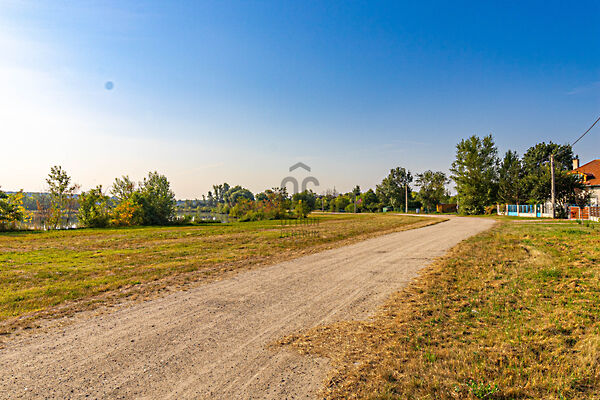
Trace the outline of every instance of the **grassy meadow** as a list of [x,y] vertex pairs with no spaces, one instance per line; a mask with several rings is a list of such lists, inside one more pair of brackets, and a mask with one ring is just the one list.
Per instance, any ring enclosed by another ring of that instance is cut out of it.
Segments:
[[302,353],[330,357],[335,368],[326,385],[323,398],[332,399],[600,399],[600,223],[518,223],[507,221],[460,244],[406,289],[392,296],[382,309],[369,321],[342,322],[329,326],[321,326],[285,339],[282,344],[293,346]]
[[65,230],[59,231],[24,231],[0,233],[0,331],[9,332],[17,326],[25,326],[40,316],[56,316],[114,301],[124,296],[147,296],[164,289],[199,281],[214,280],[244,268],[271,263],[377,235],[426,225],[435,222],[428,218],[408,217],[380,214],[359,215],[317,215],[318,225],[287,225],[282,228],[280,221],[266,221],[239,223],[212,223],[195,226]]

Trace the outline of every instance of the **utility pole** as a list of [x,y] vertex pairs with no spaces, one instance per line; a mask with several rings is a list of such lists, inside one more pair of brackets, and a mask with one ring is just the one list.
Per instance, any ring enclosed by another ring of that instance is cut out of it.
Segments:
[[552,218],[556,218],[555,211],[555,182],[554,161],[554,154],[551,154],[550,157],[551,180],[551,193],[552,213]]
[[406,182],[405,185],[405,213],[408,213],[408,182]]

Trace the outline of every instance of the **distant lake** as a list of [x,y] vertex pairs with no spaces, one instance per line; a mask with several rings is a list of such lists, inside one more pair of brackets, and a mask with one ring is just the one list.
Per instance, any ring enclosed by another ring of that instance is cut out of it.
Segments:
[[196,212],[192,211],[188,212],[182,211],[178,211],[177,214],[179,217],[186,216],[191,216],[193,221],[212,221],[226,223],[228,223],[233,219],[227,214],[208,212]]

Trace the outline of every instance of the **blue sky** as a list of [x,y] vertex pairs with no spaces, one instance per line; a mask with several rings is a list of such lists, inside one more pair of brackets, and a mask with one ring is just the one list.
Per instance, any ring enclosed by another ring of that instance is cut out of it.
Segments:
[[[260,2],[0,1],[0,131],[7,150],[0,159],[0,184],[5,189],[44,190],[44,177],[53,164],[62,164],[85,189],[102,183],[106,188],[115,177],[126,173],[138,180],[150,169],[167,174],[179,198],[198,197],[217,182],[239,183],[255,191],[279,185],[289,166],[300,160],[307,163],[321,183],[317,193],[332,187],[345,192],[357,183],[363,188],[373,187],[395,166],[405,166],[415,173],[428,169],[447,171],[454,157],[454,146],[463,137],[493,133],[501,153],[510,148],[521,152],[539,141],[571,142],[600,115],[600,7],[598,2],[384,2],[264,1]],[[600,157],[600,130],[594,129],[574,149],[583,161]],[[104,88],[107,81],[115,82],[112,91]]]

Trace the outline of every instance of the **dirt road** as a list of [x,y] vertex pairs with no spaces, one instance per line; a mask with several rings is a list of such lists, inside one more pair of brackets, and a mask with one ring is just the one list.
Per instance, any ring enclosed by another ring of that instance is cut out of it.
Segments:
[[288,334],[323,323],[344,319],[365,318],[394,291],[402,287],[433,259],[467,237],[490,227],[494,221],[478,218],[453,218],[446,222],[415,230],[399,232],[275,265],[241,273],[232,278],[176,293],[166,297],[122,308],[112,313],[78,320],[64,328],[55,328],[46,333],[17,338],[0,351],[0,399],[30,398],[77,399],[81,398],[216,399],[282,399],[313,398],[318,391],[327,371],[327,362],[267,348],[268,344]]

